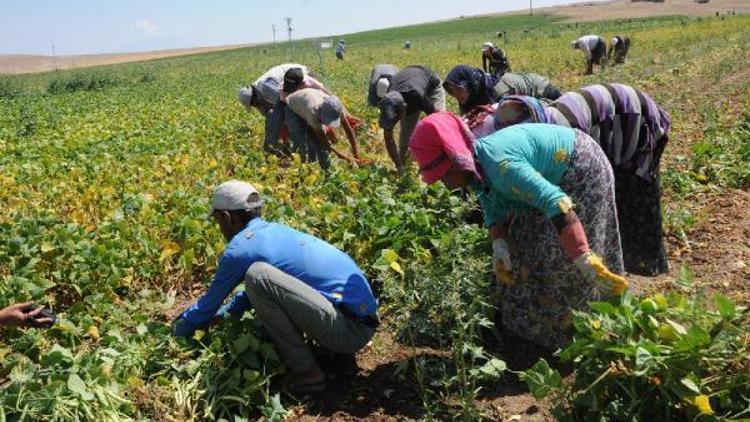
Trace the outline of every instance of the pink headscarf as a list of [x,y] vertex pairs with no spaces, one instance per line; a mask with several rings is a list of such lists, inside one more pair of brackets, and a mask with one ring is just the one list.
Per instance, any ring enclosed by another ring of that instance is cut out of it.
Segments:
[[460,169],[469,171],[480,181],[481,177],[477,169],[473,153],[475,138],[461,118],[449,112],[437,112],[427,116],[418,123],[410,139],[410,149],[419,165],[419,170],[425,183],[431,184],[442,178],[449,169],[454,166]]

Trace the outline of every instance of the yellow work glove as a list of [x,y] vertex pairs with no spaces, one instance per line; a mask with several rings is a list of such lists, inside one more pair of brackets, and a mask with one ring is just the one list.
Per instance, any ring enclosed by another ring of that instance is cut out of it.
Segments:
[[601,258],[593,253],[588,252],[581,255],[574,260],[574,264],[583,274],[586,280],[594,284],[601,293],[612,296],[619,296],[628,288],[628,281],[623,277],[613,273],[605,266]]

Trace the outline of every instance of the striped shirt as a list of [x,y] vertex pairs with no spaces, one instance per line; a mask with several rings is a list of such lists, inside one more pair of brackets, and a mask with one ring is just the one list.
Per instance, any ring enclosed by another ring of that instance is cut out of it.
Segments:
[[628,85],[614,84],[589,85],[577,91],[566,93],[545,109],[547,121],[554,124],[575,128],[584,131],[598,142],[614,167],[635,170],[636,174],[646,179],[653,177],[658,163],[653,157],[659,157],[667,141],[671,121],[669,115],[655,103],[650,96]]

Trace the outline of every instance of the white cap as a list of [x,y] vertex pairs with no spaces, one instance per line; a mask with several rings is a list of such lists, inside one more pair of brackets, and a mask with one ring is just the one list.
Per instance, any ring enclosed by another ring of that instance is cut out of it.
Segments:
[[213,202],[211,211],[209,215],[213,214],[215,210],[226,210],[230,211],[239,210],[251,210],[259,207],[263,205],[263,200],[257,190],[253,186],[248,183],[237,180],[230,180],[219,185],[213,192]]
[[390,86],[390,81],[386,78],[381,78],[377,81],[376,86],[376,93],[377,97],[382,99],[384,97],[388,90]]
[[494,48],[494,44],[490,42],[484,42],[482,46],[482,51],[485,51],[489,49]]
[[238,95],[238,99],[245,107],[249,109],[252,105],[252,99],[253,93],[252,88],[248,87],[244,87],[239,90]]

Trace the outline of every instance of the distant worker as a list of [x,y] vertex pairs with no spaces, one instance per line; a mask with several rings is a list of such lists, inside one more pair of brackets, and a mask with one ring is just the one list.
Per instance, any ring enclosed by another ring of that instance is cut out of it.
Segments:
[[[393,76],[387,92],[379,103],[380,112],[379,125],[384,131],[384,138],[387,151],[399,174],[403,174],[409,154],[409,140],[422,112],[428,115],[438,111],[445,111],[445,93],[438,74],[433,70],[423,66],[407,66]],[[396,145],[393,134],[394,126],[400,122],[400,136],[398,146]]]
[[625,269],[630,273],[648,276],[666,273],[668,269],[668,261],[663,238],[661,192],[659,170],[662,154],[668,141],[671,120],[666,111],[659,107],[649,95],[631,86],[613,83],[587,86],[576,91],[567,92],[551,105],[544,106],[535,99],[528,97],[508,97],[498,104],[495,120],[497,129],[520,123],[549,123],[578,129],[590,135],[599,145],[609,160],[614,172],[615,182],[615,194]]
[[586,74],[587,75],[593,74],[593,66],[596,65],[603,66],[606,53],[606,44],[603,38],[597,35],[585,35],[570,43],[572,48],[583,51],[587,63]]
[[[344,107],[338,98],[319,90],[311,88],[304,88],[289,95],[286,99],[289,108],[292,112],[287,119],[287,123],[294,142],[305,150],[299,152],[305,161],[312,162],[317,161],[324,170],[328,170],[330,166],[329,150],[333,150],[336,155],[349,161],[356,162],[360,158],[355,135],[347,117]],[[331,144],[336,140],[334,129],[342,125],[349,141],[354,158],[349,157],[335,150]]]
[[500,76],[506,72],[510,72],[511,70],[510,64],[504,51],[490,42],[485,42],[482,46],[482,68],[485,72],[489,72],[491,74]]
[[[377,312],[378,302],[365,275],[349,255],[323,240],[281,224],[261,219],[263,200],[253,185],[232,179],[214,189],[211,213],[228,243],[220,259],[212,282],[207,291],[172,323],[172,333],[179,337],[192,337],[197,329],[205,329],[213,319],[240,319],[246,310],[254,309],[256,319],[261,322],[273,341],[288,371],[284,384],[285,391],[295,395],[305,395],[323,392],[326,388],[325,375],[316,362],[304,337],[316,341],[320,346],[333,352],[352,354],[363,348],[371,339],[379,323]],[[236,294],[226,305],[221,304],[243,280],[246,289]]]
[[492,261],[499,288],[500,325],[508,332],[553,350],[569,343],[573,331],[570,319],[571,310],[586,309],[588,302],[612,295],[621,295],[628,286],[628,281],[619,275],[623,270],[612,170],[602,150],[588,135],[574,129],[545,124],[525,124],[506,128],[477,140],[459,117],[448,113],[436,113],[421,120],[413,134],[410,147],[424,181],[430,185],[439,180],[449,189],[468,188],[478,196],[492,243]]
[[371,72],[368,89],[368,94],[367,101],[370,106],[377,107],[380,101],[385,95],[387,92],[393,77],[398,71],[397,67],[391,64],[381,64],[374,67]]
[[621,64],[625,62],[630,46],[630,39],[626,36],[621,36],[619,35],[612,38],[607,54],[607,60],[610,61],[611,59],[613,64]]
[[287,63],[273,67],[261,76],[249,87],[244,87],[239,90],[238,97],[241,104],[249,111],[253,108],[257,109],[265,118],[265,134],[263,148],[265,152],[280,155],[284,155],[289,152],[279,146],[279,140],[285,120],[284,113],[285,106],[279,100],[279,94],[285,73],[292,68],[299,68],[305,76],[310,72],[305,65],[293,63]]
[[404,49],[408,50],[409,49],[411,48],[411,43],[408,39],[407,41],[405,41],[404,45]]
[[340,39],[336,47],[335,53],[337,58],[337,59],[342,60],[344,59],[344,56],[346,52],[346,45],[345,40],[341,39]]
[[443,84],[446,91],[458,101],[461,114],[465,114],[479,105],[496,103],[505,95],[526,95],[553,100],[560,96],[560,91],[545,77],[534,73],[526,74],[506,73],[500,77],[486,73],[480,69],[464,65],[460,65],[453,68],[447,75]]
[[10,326],[17,327],[26,327],[49,328],[56,322],[56,317],[53,312],[43,307],[38,306],[32,302],[27,302],[10,305],[4,308],[0,309],[0,327]]

